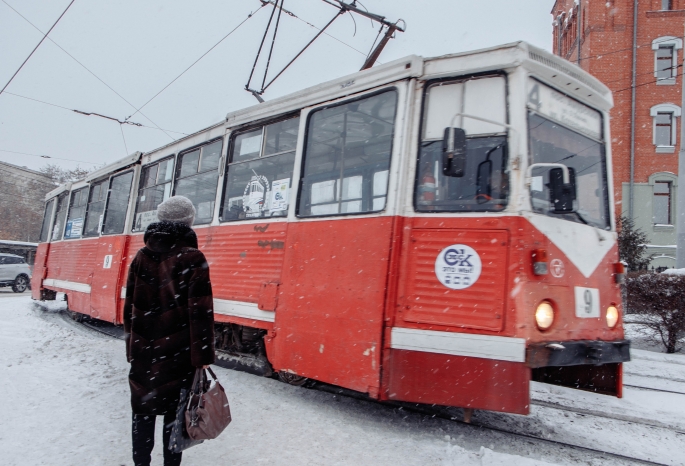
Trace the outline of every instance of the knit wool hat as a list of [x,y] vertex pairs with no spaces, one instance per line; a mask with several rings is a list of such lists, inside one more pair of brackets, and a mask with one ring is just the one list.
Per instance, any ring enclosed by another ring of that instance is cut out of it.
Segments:
[[187,198],[183,196],[172,196],[158,206],[157,212],[157,216],[160,221],[175,222],[184,224],[191,227],[195,219],[196,211],[191,201]]

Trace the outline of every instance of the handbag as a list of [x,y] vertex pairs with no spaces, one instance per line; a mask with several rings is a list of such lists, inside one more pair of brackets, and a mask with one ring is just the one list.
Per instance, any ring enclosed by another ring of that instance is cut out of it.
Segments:
[[168,448],[170,450],[174,453],[179,453],[195,445],[202,443],[204,440],[194,440],[189,437],[186,431],[185,422],[185,415],[189,397],[190,390],[185,389],[181,389],[180,394],[179,402],[176,409],[176,415],[172,427]]
[[189,395],[185,413],[185,427],[189,438],[195,441],[213,439],[219,436],[232,420],[227,396],[223,387],[210,367],[206,369],[215,381],[210,385],[203,369],[197,369],[193,388]]

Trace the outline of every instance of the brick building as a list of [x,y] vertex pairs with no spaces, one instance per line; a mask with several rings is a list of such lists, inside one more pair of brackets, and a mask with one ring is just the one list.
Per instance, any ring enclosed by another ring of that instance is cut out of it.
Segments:
[[52,179],[42,173],[12,164],[0,161],[0,220],[0,240],[31,242],[37,242],[39,238],[45,202],[44,197],[47,192],[53,190],[56,186]]
[[649,237],[648,253],[653,255],[652,267],[674,267],[676,248],[676,201],[683,82],[683,35],[685,31],[685,0],[557,0],[553,8],[553,51],[584,69],[605,83],[613,92],[615,106],[611,112],[611,130],[616,211],[630,217]]

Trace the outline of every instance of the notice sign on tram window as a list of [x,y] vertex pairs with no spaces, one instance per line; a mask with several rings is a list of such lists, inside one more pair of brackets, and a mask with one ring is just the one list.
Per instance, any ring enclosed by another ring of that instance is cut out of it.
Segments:
[[290,179],[285,179],[277,180],[273,181],[272,186],[271,196],[272,196],[270,205],[271,211],[280,211],[287,210],[288,203]]
[[83,218],[76,218],[78,219],[69,220],[66,225],[64,236],[66,238],[80,238],[82,234],[83,226]]
[[146,229],[149,224],[153,223],[158,221],[157,210],[152,210],[145,212],[141,212],[136,215],[134,226],[134,231],[141,231]]
[[547,86],[532,78],[528,78],[528,91],[527,104],[530,109],[546,117],[587,135],[595,139],[601,139],[602,132],[601,130],[602,122],[601,113]]
[[445,287],[456,290],[468,288],[476,282],[480,276],[482,268],[482,264],[479,255],[474,249],[469,246],[461,244],[454,244],[443,249],[438,255],[435,262],[435,273],[438,279]]

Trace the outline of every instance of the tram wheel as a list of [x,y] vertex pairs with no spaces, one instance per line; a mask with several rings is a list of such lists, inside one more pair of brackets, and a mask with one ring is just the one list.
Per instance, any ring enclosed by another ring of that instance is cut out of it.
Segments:
[[283,371],[279,371],[278,376],[281,381],[295,386],[301,386],[305,384],[308,380],[308,378],[301,376],[288,372]]
[[71,311],[69,311],[73,320],[80,323],[84,321],[85,317],[85,315],[77,312]]

